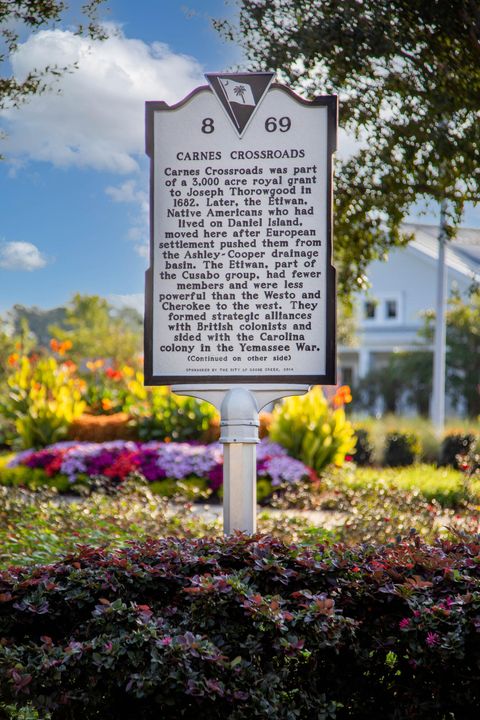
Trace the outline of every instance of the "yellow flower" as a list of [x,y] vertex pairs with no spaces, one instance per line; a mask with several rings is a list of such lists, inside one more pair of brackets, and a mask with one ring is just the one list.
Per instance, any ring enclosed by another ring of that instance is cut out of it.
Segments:
[[98,360],[91,361],[87,361],[86,363],[86,367],[93,372],[103,367],[105,362],[103,359],[96,359]]

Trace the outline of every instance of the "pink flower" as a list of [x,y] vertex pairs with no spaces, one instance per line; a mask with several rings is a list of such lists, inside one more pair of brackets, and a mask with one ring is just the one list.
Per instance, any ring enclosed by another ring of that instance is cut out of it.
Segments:
[[432,647],[438,644],[440,640],[440,637],[438,633],[433,632],[429,632],[427,635],[426,642],[429,647]]
[[167,646],[171,644],[172,643],[172,639],[170,636],[166,636],[161,640],[161,644]]
[[399,623],[399,628],[401,629],[405,629],[409,627],[410,625],[410,619],[408,618],[403,618]]

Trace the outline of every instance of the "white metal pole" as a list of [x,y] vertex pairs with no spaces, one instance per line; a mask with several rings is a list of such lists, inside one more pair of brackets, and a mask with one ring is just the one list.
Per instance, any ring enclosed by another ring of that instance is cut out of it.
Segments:
[[256,443],[230,443],[224,442],[224,482],[223,487],[224,491],[223,504],[224,532],[227,536],[237,530],[253,535],[256,531]]
[[213,384],[204,388],[191,385],[179,385],[171,387],[173,392],[206,400],[216,406],[221,416],[221,433],[220,442],[224,444],[223,492],[224,526],[224,533],[228,535],[238,530],[252,535],[256,530],[256,445],[259,441],[258,432],[259,421],[257,412],[274,400],[293,395],[301,395],[308,391],[308,385],[280,385],[270,384],[245,386],[240,384],[233,387]]
[[440,215],[440,223],[438,240],[439,244],[437,283],[435,333],[434,340],[433,385],[431,412],[431,418],[438,435],[444,430],[445,414],[446,338],[446,308],[447,286],[447,273],[445,261],[445,252],[447,236],[446,227],[447,201],[443,200],[441,204]]
[[224,525],[224,534],[230,534],[237,530],[253,534],[256,528],[256,445],[259,441],[258,430],[259,423],[257,402],[254,394],[245,386],[237,386],[227,391],[221,406],[221,435],[220,440],[224,445],[223,491]]

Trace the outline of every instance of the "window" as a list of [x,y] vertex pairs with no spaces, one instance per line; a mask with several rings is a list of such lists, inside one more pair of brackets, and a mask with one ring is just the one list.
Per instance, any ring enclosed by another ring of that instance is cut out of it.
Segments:
[[387,291],[383,292],[377,292],[370,294],[364,298],[359,310],[362,316],[362,321],[367,328],[377,328],[391,326],[398,326],[402,324],[404,313],[404,300],[401,292],[391,291]]
[[365,319],[375,319],[376,315],[376,303],[372,301],[366,301],[364,304],[364,313]]
[[392,299],[388,299],[385,304],[385,316],[387,320],[394,319],[398,318],[398,308],[397,301]]

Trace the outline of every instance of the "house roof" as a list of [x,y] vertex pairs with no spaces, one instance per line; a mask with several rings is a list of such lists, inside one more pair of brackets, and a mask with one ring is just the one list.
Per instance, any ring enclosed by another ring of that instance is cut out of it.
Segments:
[[[447,243],[445,257],[446,265],[453,270],[469,278],[480,282],[480,229],[458,228],[455,237]],[[437,225],[431,225],[416,223],[404,223],[401,228],[406,232],[414,234],[414,239],[409,243],[409,247],[427,256],[435,262],[438,258],[438,235],[439,229]]]

